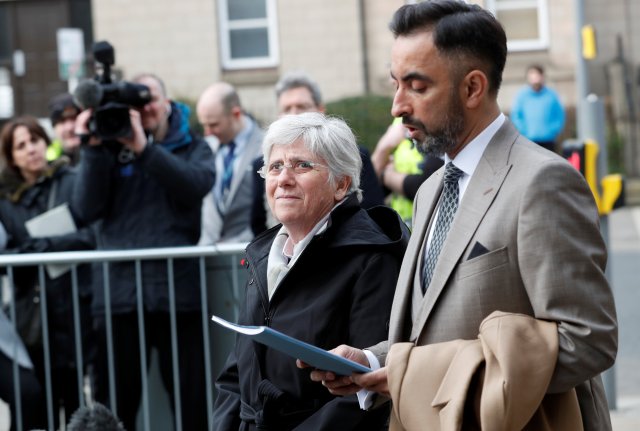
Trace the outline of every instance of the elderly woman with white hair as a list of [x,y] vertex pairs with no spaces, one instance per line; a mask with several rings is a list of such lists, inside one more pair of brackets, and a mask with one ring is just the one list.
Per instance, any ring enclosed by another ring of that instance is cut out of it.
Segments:
[[[241,325],[265,325],[326,350],[342,343],[366,347],[386,338],[390,309],[398,273],[409,235],[408,231],[394,210],[381,206],[366,211],[360,207],[361,194],[359,187],[361,160],[354,135],[344,121],[317,113],[284,116],[270,126],[263,143],[264,167],[258,172],[265,179],[269,207],[280,224],[256,237],[246,248],[246,265],[249,272],[245,303],[239,319]],[[319,430],[323,429],[362,430],[386,429],[388,411],[381,409],[367,411],[360,409],[357,397],[335,397],[309,379],[309,370],[297,369],[295,359],[244,337],[239,337],[216,384],[217,394],[214,411],[214,429],[219,430]]]

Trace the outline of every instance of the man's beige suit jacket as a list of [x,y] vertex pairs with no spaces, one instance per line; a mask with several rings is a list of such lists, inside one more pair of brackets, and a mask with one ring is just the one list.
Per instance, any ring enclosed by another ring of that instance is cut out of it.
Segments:
[[[557,363],[548,388],[548,393],[564,393],[576,387],[585,429],[601,431],[611,429],[607,403],[599,374],[613,365],[617,350],[617,323],[612,293],[604,273],[607,257],[605,245],[599,230],[599,217],[592,194],[582,175],[564,159],[522,137],[508,119],[489,143],[470,179],[440,254],[430,286],[419,304],[412,303],[418,273],[422,271],[422,252],[431,217],[441,193],[443,169],[436,172],[421,186],[414,201],[414,227],[401,269],[392,308],[388,341],[369,348],[383,364],[390,344],[410,341],[417,345],[426,345],[460,339],[475,340],[481,322],[495,310],[526,315],[557,323],[559,352]],[[474,249],[484,251],[471,256]]]
[[558,336],[556,323],[537,320],[525,315],[494,312],[481,323],[477,340],[458,340],[417,347],[411,343],[399,343],[392,346],[387,361],[389,384],[393,405],[390,431],[413,430],[453,431],[477,429],[499,431],[525,430],[538,431],[581,431],[583,427],[575,389],[563,394],[545,395],[554,370],[558,352]]

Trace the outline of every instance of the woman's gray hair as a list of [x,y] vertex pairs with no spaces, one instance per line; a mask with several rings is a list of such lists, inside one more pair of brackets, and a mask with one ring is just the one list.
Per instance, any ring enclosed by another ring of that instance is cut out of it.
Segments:
[[308,150],[315,156],[323,160],[329,169],[329,181],[333,186],[340,177],[351,177],[349,193],[355,192],[359,201],[363,200],[360,188],[360,174],[362,167],[362,161],[356,139],[351,129],[342,119],[332,117],[316,112],[309,112],[296,115],[286,115],[273,122],[269,127],[262,144],[264,164],[268,164],[273,145],[291,145],[300,139]]

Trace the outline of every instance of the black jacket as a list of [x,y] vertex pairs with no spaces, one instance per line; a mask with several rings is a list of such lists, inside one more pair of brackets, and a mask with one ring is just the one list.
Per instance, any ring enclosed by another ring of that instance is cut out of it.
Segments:
[[[85,223],[101,220],[98,238],[98,249],[103,250],[183,246],[196,245],[200,235],[202,198],[211,190],[214,178],[213,154],[205,141],[196,137],[188,131],[188,113],[179,105],[172,102],[172,113],[169,119],[169,130],[164,140],[147,146],[140,156],[132,160],[122,159],[119,144],[83,147],[74,197],[78,213]],[[147,311],[168,311],[168,272],[166,260],[142,262],[143,303]],[[130,262],[120,263],[110,263],[111,308],[114,313],[126,313],[136,309],[136,278],[134,264]],[[174,263],[176,306],[178,311],[192,311],[200,308],[199,278],[197,261],[192,259],[177,259]],[[94,278],[94,313],[104,314],[104,296],[102,268],[98,268]]]
[[[25,226],[26,221],[47,211],[49,206],[53,207],[70,202],[76,176],[74,171],[67,166],[69,160],[59,159],[52,163],[44,175],[40,177],[36,183],[30,186],[25,183],[8,169],[3,174],[0,196],[0,220],[8,233],[6,253],[51,252],[94,249],[95,245],[95,237],[91,228],[83,228],[74,233],[46,238],[30,238]],[[72,304],[71,271],[52,280],[45,271],[46,293],[50,343],[52,350],[52,363],[54,367],[73,366],[75,361]],[[37,267],[15,267],[13,273],[17,297],[28,294],[35,285],[39,284]],[[79,265],[77,269],[81,311],[81,318],[88,322],[88,307],[91,292],[90,285],[91,272],[89,265]],[[55,195],[51,204],[49,200],[54,187]],[[71,207],[72,217],[77,218]]]
[[[279,225],[258,236],[246,249],[249,280],[246,289],[246,301],[238,323],[250,325],[266,325],[299,339],[325,349],[331,349],[343,343],[362,348],[386,339],[391,305],[398,273],[408,238],[408,231],[396,213],[387,207],[378,207],[367,210],[361,209],[355,196],[351,196],[332,212],[327,230],[314,237],[279,285],[270,302],[267,295],[267,261],[271,245],[279,229]],[[368,412],[360,409],[356,397],[334,397],[321,385],[310,380],[308,370],[298,369],[293,358],[240,336],[216,384],[218,392],[214,410],[214,430],[251,430],[255,429],[288,430],[383,429],[389,412],[385,409]]]

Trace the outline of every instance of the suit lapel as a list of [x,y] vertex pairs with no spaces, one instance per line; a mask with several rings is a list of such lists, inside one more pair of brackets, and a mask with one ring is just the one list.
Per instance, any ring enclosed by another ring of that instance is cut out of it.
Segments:
[[[511,167],[508,161],[510,149],[518,135],[515,129],[509,121],[505,120],[503,125],[494,136],[488,145],[467,187],[442,249],[434,271],[431,283],[426,293],[416,322],[414,322],[410,339],[417,339],[424,328],[427,320],[440,295],[450,279],[457,265],[462,260],[463,255],[505,179]],[[417,262],[418,268],[422,267],[421,262]]]
[[406,316],[411,314],[411,300],[413,292],[413,284],[415,271],[421,271],[422,266],[419,258],[428,230],[432,214],[435,208],[443,186],[444,166],[430,176],[420,188],[414,202],[416,215],[413,219],[414,222],[410,239],[404,257],[395,293],[390,320],[390,328],[389,339],[391,343],[402,341],[403,337],[402,333],[406,320]]
[[261,132],[258,125],[254,123],[253,129],[243,150],[238,156],[237,171],[234,171],[229,191],[225,202],[227,210],[230,207],[239,188],[244,179],[246,170],[251,169],[253,160],[257,157],[257,153],[256,146],[261,146]]

